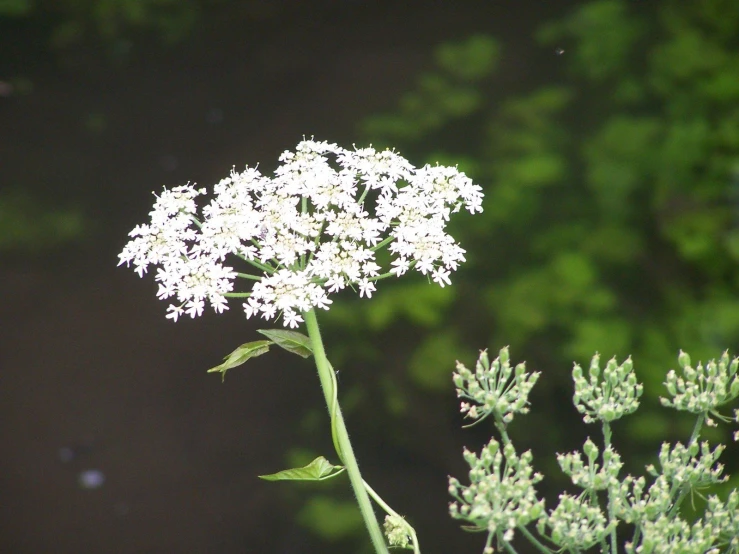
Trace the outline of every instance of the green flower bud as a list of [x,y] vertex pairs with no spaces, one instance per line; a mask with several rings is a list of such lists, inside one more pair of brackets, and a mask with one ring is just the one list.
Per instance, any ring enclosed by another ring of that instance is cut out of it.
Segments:
[[625,373],[629,373],[632,371],[633,367],[633,362],[631,356],[629,356],[624,362],[622,365],[623,369]]
[[499,355],[499,359],[501,364],[507,364],[509,361],[509,351],[508,347],[505,347],[500,350]]
[[735,397],[739,394],[739,379],[734,378],[731,383],[729,395],[731,399],[737,398]]
[[593,377],[597,377],[600,375],[599,358],[600,357],[597,352],[592,358],[589,370],[589,374]]
[[504,454],[508,459],[516,457],[515,456],[515,449],[511,442],[505,445],[504,450]]
[[710,377],[715,377],[717,374],[719,369],[716,363],[712,360],[707,364],[706,369],[706,374]]
[[596,445],[588,438],[584,444],[583,450],[586,455],[591,462],[597,460],[598,455],[599,451]]
[[581,367],[576,363],[575,362],[572,372],[572,377],[575,381],[579,380],[583,378],[583,372]]
[[600,416],[603,421],[611,422],[615,419],[617,419],[615,410],[612,405],[609,404],[606,408],[600,411]]
[[483,350],[480,354],[479,360],[478,360],[481,365],[487,370],[490,366],[489,358],[487,352],[487,350]]
[[515,370],[515,374],[516,378],[520,379],[523,375],[524,376],[526,372],[526,368],[524,363],[520,363],[516,365]]

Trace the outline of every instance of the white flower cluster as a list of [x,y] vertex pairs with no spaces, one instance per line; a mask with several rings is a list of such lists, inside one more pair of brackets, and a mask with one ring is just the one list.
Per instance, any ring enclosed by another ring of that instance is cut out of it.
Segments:
[[[228,309],[226,297],[248,297],[243,305],[247,318],[258,315],[270,320],[282,314],[284,326],[296,327],[302,320],[300,313],[316,307],[327,309],[331,301],[327,295],[357,285],[360,296],[371,297],[378,279],[415,269],[443,286],[450,283],[449,275],[464,258],[464,252],[444,230],[451,214],[465,208],[471,213],[481,212],[482,190],[456,168],[426,165],[418,169],[394,151],[367,148],[347,150],[334,144],[305,140],[292,152],[283,153],[273,177],[264,176],[254,167],[232,175],[214,186],[215,197],[198,218],[195,198],[207,191],[187,185],[167,190],[157,197],[149,224],[137,226],[130,234],[132,238],[119,256],[121,264],[133,265],[141,276],[150,265],[158,266],[159,298],[177,297],[167,317],[175,320],[184,313],[194,317],[202,314],[206,300],[218,312]],[[224,261],[232,254],[259,274],[239,273]],[[250,293],[233,292],[235,277],[256,280]],[[386,245],[391,257],[386,271],[378,264],[377,252]]]

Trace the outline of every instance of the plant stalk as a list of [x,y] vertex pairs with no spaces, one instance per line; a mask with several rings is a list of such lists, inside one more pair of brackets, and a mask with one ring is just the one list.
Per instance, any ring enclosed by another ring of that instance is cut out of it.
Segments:
[[362,515],[374,547],[377,554],[389,554],[382,531],[376,518],[370,499],[363,482],[340,408],[336,399],[335,382],[333,371],[325,353],[315,312],[311,310],[303,313],[308,335],[312,344],[315,361],[321,385],[332,422],[338,444],[338,454],[346,469]]

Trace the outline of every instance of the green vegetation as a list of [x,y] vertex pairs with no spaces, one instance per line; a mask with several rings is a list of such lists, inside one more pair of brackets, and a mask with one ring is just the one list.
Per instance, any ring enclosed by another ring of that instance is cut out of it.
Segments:
[[[368,119],[361,128],[365,139],[377,145],[393,145],[412,159],[457,164],[485,188],[484,215],[457,223],[454,232],[470,259],[455,280],[454,292],[429,293],[432,287],[421,281],[387,287],[370,303],[348,300],[327,315],[347,342],[354,336],[366,352],[366,332],[397,334],[405,324],[420,325],[426,333],[399,363],[417,385],[448,392],[449,371],[455,356],[474,357],[474,344],[511,345],[539,369],[565,367],[574,359],[584,361],[596,350],[606,356],[637,357],[653,404],[666,366],[670,366],[679,344],[703,360],[739,341],[739,122],[739,36],[739,6],[729,0],[666,1],[650,7],[620,0],[600,0],[582,5],[566,17],[541,28],[536,36],[557,76],[546,75],[526,91],[505,97],[499,92],[498,77],[507,53],[493,37],[477,36],[436,49],[436,68],[420,77],[417,86],[402,97],[396,111]],[[653,410],[630,429],[639,440],[661,439],[672,424]]]
[[52,207],[38,198],[18,190],[11,189],[0,193],[0,253],[14,252],[27,254],[47,251],[52,248],[72,242],[78,242],[82,237],[86,224],[85,218],[80,210],[70,207],[64,208]]
[[0,0],[0,18],[36,18],[54,21],[50,38],[52,46],[63,48],[93,37],[97,37],[110,46],[115,46],[115,41],[121,39],[134,32],[149,31],[159,36],[166,42],[177,41],[188,34],[197,20],[203,7],[212,0],[62,0],[58,2],[48,3],[37,2],[33,0]]

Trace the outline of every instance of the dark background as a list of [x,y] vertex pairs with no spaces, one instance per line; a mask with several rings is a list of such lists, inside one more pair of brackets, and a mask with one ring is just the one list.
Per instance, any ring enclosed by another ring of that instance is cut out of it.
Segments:
[[[0,99],[0,186],[31,190],[44,207],[79,208],[86,218],[83,239],[51,249],[7,253],[0,267],[0,445],[0,551],[10,553],[146,553],[325,552],[329,550],[298,525],[280,490],[291,485],[260,482],[255,476],[284,467],[284,453],[299,432],[298,423],[305,406],[323,402],[310,364],[277,354],[262,358],[247,371],[229,377],[224,384],[204,372],[234,346],[252,338],[255,326],[235,313],[172,324],[153,295],[155,284],[115,265],[129,230],[146,217],[154,190],[192,180],[206,186],[224,177],[233,165],[274,164],[279,153],[306,136],[348,144],[356,139],[356,123],[370,112],[390,107],[429,62],[433,45],[475,31],[496,32],[521,47],[504,80],[513,81],[542,69],[526,61],[532,26],[573,2],[286,2],[262,2],[262,11],[225,4],[204,11],[187,38],[168,46],[149,33],[119,39],[127,54],[117,55],[107,42],[92,36],[62,49],[48,45],[59,16],[47,13],[37,17],[0,20],[0,80],[24,79]],[[398,493],[402,477],[378,458],[359,436],[357,450],[372,484],[415,510],[414,521],[432,524],[420,533],[428,552],[451,552],[453,537],[464,537],[446,517],[445,469],[425,470],[408,460],[404,472],[415,474],[419,489]],[[79,473],[93,468],[104,472],[105,483],[95,490],[78,485]],[[426,502],[433,487],[437,505]]]
[[[696,145],[665,140],[674,159],[696,158],[685,177],[669,159],[659,171],[657,147],[639,148],[635,125],[601,148],[592,138],[616,86],[604,80],[586,89],[583,76],[569,70],[591,51],[535,38],[541,25],[596,1],[532,1],[184,1],[141,16],[115,14],[144,3],[136,0],[41,2],[10,0],[0,14],[0,553],[266,553],[367,552],[364,536],[353,532],[351,509],[311,502],[323,489],[350,503],[346,482],[314,487],[257,480],[312,452],[330,457],[330,438],[320,390],[310,362],[276,351],[228,374],[225,383],[205,372],[237,345],[255,339],[257,326],[238,312],[170,323],[151,276],[142,279],[115,264],[131,228],[146,219],[155,191],[191,181],[207,187],[247,164],[272,170],[280,153],[306,136],[347,145],[367,139],[360,123],[375,113],[391,111],[423,72],[433,71],[435,46],[484,32],[506,45],[495,73],[486,84],[485,97],[493,105],[537,87],[571,86],[579,93],[564,120],[549,125],[535,103],[491,117],[489,112],[467,114],[462,124],[430,133],[426,144],[399,150],[420,164],[446,141],[461,150],[484,136],[519,137],[505,126],[519,116],[532,134],[562,150],[561,157],[596,151],[612,178],[601,197],[589,190],[588,160],[576,161],[555,187],[524,183],[526,209],[511,202],[508,228],[498,204],[485,204],[490,223],[470,235],[470,273],[459,276],[459,308],[447,315],[450,325],[466,325],[464,356],[486,345],[495,350],[508,343],[555,377],[537,400],[556,412],[556,417],[534,414],[518,431],[526,447],[575,448],[585,434],[572,414],[567,368],[583,352],[640,353],[663,372],[681,346],[701,344],[714,354],[739,343],[736,196],[739,138]],[[374,327],[373,312],[355,334],[376,345],[367,357],[346,355],[360,343],[327,336],[330,357],[334,352],[350,428],[365,479],[416,526],[424,553],[479,552],[483,537],[464,533],[447,515],[446,475],[465,476],[461,445],[480,446],[492,429],[460,433],[455,400],[445,372],[442,393],[402,369],[424,337],[444,345],[443,324],[408,324]],[[714,137],[734,127],[739,65],[733,66],[710,107],[692,87],[709,82],[688,48],[654,64],[676,68],[674,91],[644,61],[660,50],[637,53],[631,67],[642,69],[656,92],[638,108],[626,106],[625,115],[684,122],[698,112]],[[504,144],[496,150],[482,147],[473,154],[497,167],[475,173],[491,198],[521,177],[503,162],[522,160],[532,183],[546,164]],[[586,240],[618,219],[619,186],[646,150],[652,155],[620,225],[634,232],[588,246]],[[656,417],[632,426],[625,446],[638,451],[642,440],[684,435],[674,419]],[[578,254],[597,260],[599,285],[614,293],[614,304],[580,305],[578,297],[596,298]],[[575,219],[577,200],[591,216],[599,200],[606,208],[574,231],[581,243],[573,248],[564,224]],[[619,3],[648,19],[659,9],[700,3],[625,1]],[[392,413],[385,376],[397,378],[407,408],[402,417]],[[449,366],[458,353],[453,339],[449,348],[417,359]],[[349,300],[332,325],[340,331],[349,314],[361,319],[357,305]],[[390,292],[380,287],[373,305],[392,312]],[[650,40],[682,35],[665,24]],[[587,19],[572,18],[571,34],[587,29]],[[730,61],[736,59],[736,38],[725,40]],[[558,238],[530,245],[548,229]],[[86,486],[81,478],[105,477],[99,486]],[[699,250],[696,235],[719,247]],[[563,252],[549,275],[548,256]],[[694,55],[700,61],[720,59],[711,52]],[[634,257],[613,253],[621,243]],[[731,21],[725,5],[717,20]],[[490,320],[478,313],[492,305]]]

